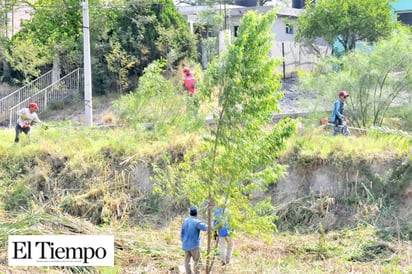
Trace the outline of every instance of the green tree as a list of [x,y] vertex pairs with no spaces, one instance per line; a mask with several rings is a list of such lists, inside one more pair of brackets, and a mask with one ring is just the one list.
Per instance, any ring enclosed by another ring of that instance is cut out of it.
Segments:
[[128,54],[130,58],[128,63],[134,65],[129,67],[130,77],[140,76],[146,66],[154,60],[163,58],[175,65],[186,58],[193,59],[197,58],[196,47],[196,39],[190,32],[186,20],[178,13],[172,0],[155,0],[143,1],[134,0],[126,3],[126,7],[122,11],[117,18],[116,24],[112,32],[112,39],[116,39],[119,43],[124,51]]
[[[177,11],[172,0],[126,1],[121,0],[108,3],[98,0],[91,0],[89,4],[91,45],[93,80],[93,91],[100,94],[113,89],[129,91],[136,87],[138,78],[149,63],[162,57],[172,64],[168,67],[175,66],[185,58],[196,59],[196,39],[190,32],[186,21]],[[8,49],[8,61],[12,64],[12,68],[22,74],[26,80],[30,80],[46,70],[50,69],[54,59],[58,58],[64,74],[83,65],[83,55],[82,7],[79,1],[70,0],[66,1],[56,0],[36,0],[32,5],[34,11],[30,20],[24,22],[22,30],[14,36]],[[22,51],[25,47],[30,48],[34,51],[26,56],[22,55]]]
[[[19,71],[23,74],[26,81],[31,80],[30,78],[37,77],[44,70],[50,68],[54,58],[58,58],[64,71],[69,72],[80,65],[82,61],[81,41],[82,35],[82,11],[79,2],[74,0],[63,1],[57,0],[38,0],[31,4],[33,11],[31,19],[22,22],[22,28],[17,34],[13,36],[9,50],[8,60],[14,69]],[[32,52],[28,55],[18,49],[26,47],[31,48]],[[31,62],[30,66],[26,65]]]
[[121,92],[125,91],[129,87],[128,78],[128,69],[134,66],[134,62],[128,60],[131,60],[130,56],[125,52],[121,48],[120,44],[117,42],[110,44],[111,50],[110,54],[106,57],[108,69],[114,73],[118,72],[117,73],[117,77],[116,83],[117,85],[116,90],[119,90]]
[[49,63],[50,61],[45,54],[48,49],[37,44],[37,46],[31,37],[26,37],[26,41],[18,40],[13,41],[13,47],[11,51],[6,53],[6,58],[13,69],[21,73],[23,77],[23,82],[27,82],[34,77],[38,77],[41,73],[41,67]]
[[[276,163],[276,158],[286,139],[296,131],[296,123],[287,120],[271,126],[273,112],[278,111],[278,101],[281,97],[279,76],[276,72],[279,63],[270,57],[272,35],[271,30],[277,13],[273,10],[264,15],[260,15],[255,12],[248,12],[242,20],[237,38],[220,57],[212,62],[205,75],[205,81],[200,91],[205,98],[216,99],[217,107],[212,110],[214,123],[200,148],[186,155],[183,163],[168,167],[166,172],[160,174],[158,188],[168,195],[200,205],[207,205],[209,227],[211,228],[212,204],[216,203],[222,207],[230,209],[232,217],[232,227],[254,233],[275,231],[273,206],[269,199],[258,199],[253,195],[258,191],[262,191],[270,184],[275,183],[285,169]],[[211,240],[211,230],[208,234],[207,263],[207,273],[211,272],[213,264]]]
[[0,69],[1,81],[10,81],[10,72],[9,65],[7,61],[6,57],[10,34],[12,34],[14,28],[12,25],[12,20],[13,16],[12,16],[14,9],[18,4],[16,0],[3,0],[0,6]]
[[362,41],[373,42],[378,40],[382,37],[387,37],[395,27],[394,18],[390,4],[391,0],[320,0],[311,2],[307,5],[302,14],[298,20],[297,41],[303,41],[311,43],[318,38],[323,38],[332,46],[336,41],[343,47],[344,53],[354,49],[358,41]]
[[185,58],[196,59],[196,39],[190,32],[186,21],[178,12],[172,0],[154,0],[144,1],[132,0],[124,3],[110,2],[113,8],[103,9],[95,8],[91,10],[91,26],[99,26],[96,31],[91,33],[92,52],[94,52],[93,77],[94,86],[98,86],[102,93],[106,90],[131,91],[137,86],[138,79],[142,74],[144,69],[153,61],[162,58],[168,61],[166,68],[170,70]]
[[129,71],[128,66],[133,63],[127,52],[123,49],[114,33],[118,27],[117,23],[119,16],[123,13],[124,4],[124,0],[113,0],[113,1],[101,3],[93,3],[89,5],[90,23],[90,43],[92,58],[93,88],[93,92],[97,94],[105,94],[111,91],[129,91],[134,87],[137,80],[129,78]]
[[6,58],[7,48],[9,40],[7,37],[0,37],[0,72],[1,78],[0,76],[1,81],[5,81],[6,82],[10,81],[10,72],[9,65]]
[[[332,57],[326,60],[324,66],[318,70],[322,73],[317,73],[301,78],[301,84],[302,88],[316,93],[320,93],[323,103],[328,100],[332,112],[333,101],[337,98],[338,90],[346,90],[350,95],[345,103],[345,109],[353,125],[361,127],[382,126],[388,113],[390,106],[402,95],[403,98],[410,98],[412,85],[412,64],[404,60],[412,59],[411,35],[409,30],[405,28],[395,32],[387,39],[382,39],[368,48],[359,48],[339,60]],[[338,62],[343,65],[343,69],[337,72],[332,70],[332,66]]]

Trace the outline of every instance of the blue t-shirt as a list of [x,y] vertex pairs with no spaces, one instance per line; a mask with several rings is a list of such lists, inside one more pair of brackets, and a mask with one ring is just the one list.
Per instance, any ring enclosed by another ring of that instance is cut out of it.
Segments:
[[190,251],[196,248],[200,247],[200,231],[206,231],[208,230],[208,226],[204,223],[199,220],[195,217],[194,216],[190,216],[183,222],[181,231],[182,249],[185,251]]
[[230,236],[230,233],[231,229],[228,222],[227,217],[228,209],[226,209],[223,215],[223,210],[222,208],[218,208],[214,213],[214,226],[221,225],[221,227],[218,234],[221,238],[222,237]]

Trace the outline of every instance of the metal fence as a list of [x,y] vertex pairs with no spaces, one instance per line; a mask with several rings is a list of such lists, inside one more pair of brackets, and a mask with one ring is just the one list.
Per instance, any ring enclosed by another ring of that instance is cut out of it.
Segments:
[[6,96],[0,99],[0,121],[4,121],[8,119],[9,115],[9,109],[17,104],[23,100],[32,96],[41,90],[52,84],[52,70],[51,70],[28,84],[18,89]]
[[79,68],[70,73],[63,77],[58,81],[49,85],[48,86],[25,98],[13,106],[9,108],[8,112],[9,114],[9,127],[13,126],[17,119],[17,111],[22,108],[27,107],[30,102],[35,102],[40,107],[38,114],[46,110],[48,105],[56,101],[62,101],[73,95],[80,94],[80,91],[83,87],[83,69]]

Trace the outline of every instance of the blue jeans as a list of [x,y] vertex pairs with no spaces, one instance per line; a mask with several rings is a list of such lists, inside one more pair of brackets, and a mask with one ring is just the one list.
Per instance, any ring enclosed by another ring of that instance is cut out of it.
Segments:
[[348,128],[345,123],[341,120],[340,119],[336,119],[335,124],[333,136],[335,136],[339,134],[341,134],[345,136],[351,136],[351,134]]

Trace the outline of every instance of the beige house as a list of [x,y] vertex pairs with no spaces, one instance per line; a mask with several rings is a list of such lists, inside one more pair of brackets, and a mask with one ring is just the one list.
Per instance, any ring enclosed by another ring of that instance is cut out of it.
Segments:
[[15,34],[21,29],[21,22],[24,20],[30,19],[31,14],[34,10],[26,3],[21,3],[17,5],[12,5],[9,12],[5,14],[3,19],[4,21],[4,25],[7,26],[1,30],[5,33],[2,33],[3,36],[10,38]]

